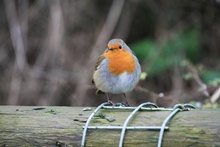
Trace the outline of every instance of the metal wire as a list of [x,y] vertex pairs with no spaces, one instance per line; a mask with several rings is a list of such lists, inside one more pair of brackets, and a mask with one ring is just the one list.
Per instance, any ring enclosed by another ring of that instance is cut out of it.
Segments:
[[[161,128],[161,126],[138,126],[130,127],[132,126],[127,126],[126,129],[131,130],[160,130]],[[88,126],[87,129],[104,129],[119,130],[124,128],[121,126]],[[164,129],[168,129],[170,128],[166,126]],[[84,126],[83,128],[85,128]]]
[[180,111],[185,110],[196,109],[196,107],[191,104],[176,104],[174,107],[173,111],[172,112],[164,121],[161,127],[161,128],[158,140],[158,147],[161,147],[162,143],[163,136],[165,127],[169,120],[176,114]]
[[88,127],[89,124],[94,115],[104,106],[110,103],[106,102],[104,103],[103,103],[97,107],[94,111],[89,117],[84,127],[83,135],[82,138],[81,147],[84,147],[85,145],[85,140]]
[[125,134],[125,132],[127,125],[129,121],[134,115],[139,109],[140,111],[140,108],[146,105],[151,105],[152,107],[153,103],[146,102],[148,103],[143,103],[141,104],[133,110],[133,112],[129,115],[125,121],[122,129],[119,143],[119,147],[122,147],[123,146],[123,142]]
[[[151,108],[141,107],[140,110],[149,111],[171,111],[174,109],[172,108],[165,108],[161,107],[155,108]],[[115,106],[103,106],[103,109],[114,109],[129,110],[133,110],[137,108],[138,107],[129,107]]]
[[173,110],[171,114],[170,112],[170,114],[164,121],[161,127],[161,128],[158,140],[158,146],[156,147],[161,147],[162,143],[163,136],[165,127],[167,123],[175,114],[181,110],[180,108],[176,108],[178,109],[174,109],[174,112]]

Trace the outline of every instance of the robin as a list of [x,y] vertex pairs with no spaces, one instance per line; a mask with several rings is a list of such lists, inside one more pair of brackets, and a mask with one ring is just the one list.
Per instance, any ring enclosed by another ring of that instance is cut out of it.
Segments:
[[141,68],[139,62],[137,58],[133,52],[126,44],[123,40],[119,39],[113,39],[108,42],[107,48],[104,53],[100,56],[96,64],[95,69],[93,76],[92,83],[94,83],[98,90],[97,90],[96,94],[106,93],[107,97],[109,103],[114,104],[112,103],[114,102],[110,101],[109,94],[123,94],[126,101],[125,102],[126,105],[129,105],[125,94],[127,92],[129,92],[134,89],[134,88],[137,84],[139,80],[141,72]]

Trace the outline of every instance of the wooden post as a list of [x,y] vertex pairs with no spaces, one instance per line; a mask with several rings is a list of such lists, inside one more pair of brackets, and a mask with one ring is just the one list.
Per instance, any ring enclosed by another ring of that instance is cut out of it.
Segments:
[[[83,111],[83,107],[52,107],[44,106],[40,107],[18,106],[0,106],[0,147],[23,146],[80,146],[82,137],[83,127],[87,119],[94,109],[93,107],[91,111]],[[220,109],[211,109],[209,110],[195,110],[179,112],[178,114],[174,116],[168,124],[169,130],[165,131],[162,147],[181,146],[220,146]],[[157,146],[159,131],[139,130],[127,130],[124,142],[124,147],[137,147],[142,146],[153,147]],[[117,147],[119,142],[120,134],[121,130],[89,130],[86,139],[86,146],[93,146],[97,147],[101,146],[110,147]],[[165,118],[169,115],[170,111],[139,111],[135,117],[129,122],[129,126],[160,126]],[[122,126],[126,118],[132,112],[129,110],[112,110],[102,109],[100,112],[106,116],[110,116],[115,118],[115,121],[111,122],[99,117],[95,117],[92,121],[90,125],[97,126],[105,126],[109,125],[114,126]]]

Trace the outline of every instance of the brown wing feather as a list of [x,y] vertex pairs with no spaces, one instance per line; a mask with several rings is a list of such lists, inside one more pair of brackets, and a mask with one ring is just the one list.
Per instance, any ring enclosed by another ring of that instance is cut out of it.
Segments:
[[[98,60],[95,66],[95,69],[93,73],[94,75],[94,73],[98,68],[101,63],[105,58],[104,55],[101,55]],[[92,77],[92,82],[94,85],[94,81]]]
[[101,55],[98,60],[95,66],[95,70],[97,70],[98,67],[105,58],[105,56],[103,55]]

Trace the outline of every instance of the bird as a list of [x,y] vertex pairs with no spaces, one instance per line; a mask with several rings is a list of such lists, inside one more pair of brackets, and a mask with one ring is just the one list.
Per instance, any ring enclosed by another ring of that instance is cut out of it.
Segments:
[[97,88],[96,94],[106,94],[108,102],[113,105],[115,104],[110,100],[109,94],[123,94],[123,95],[125,99],[125,105],[129,105],[127,98],[125,93],[132,91],[135,87],[139,81],[141,73],[141,67],[139,63],[138,59],[134,53],[122,39],[119,39],[115,38],[117,39],[112,39],[108,42],[107,47],[104,52],[98,59],[97,63],[96,63],[92,78],[92,82]]

